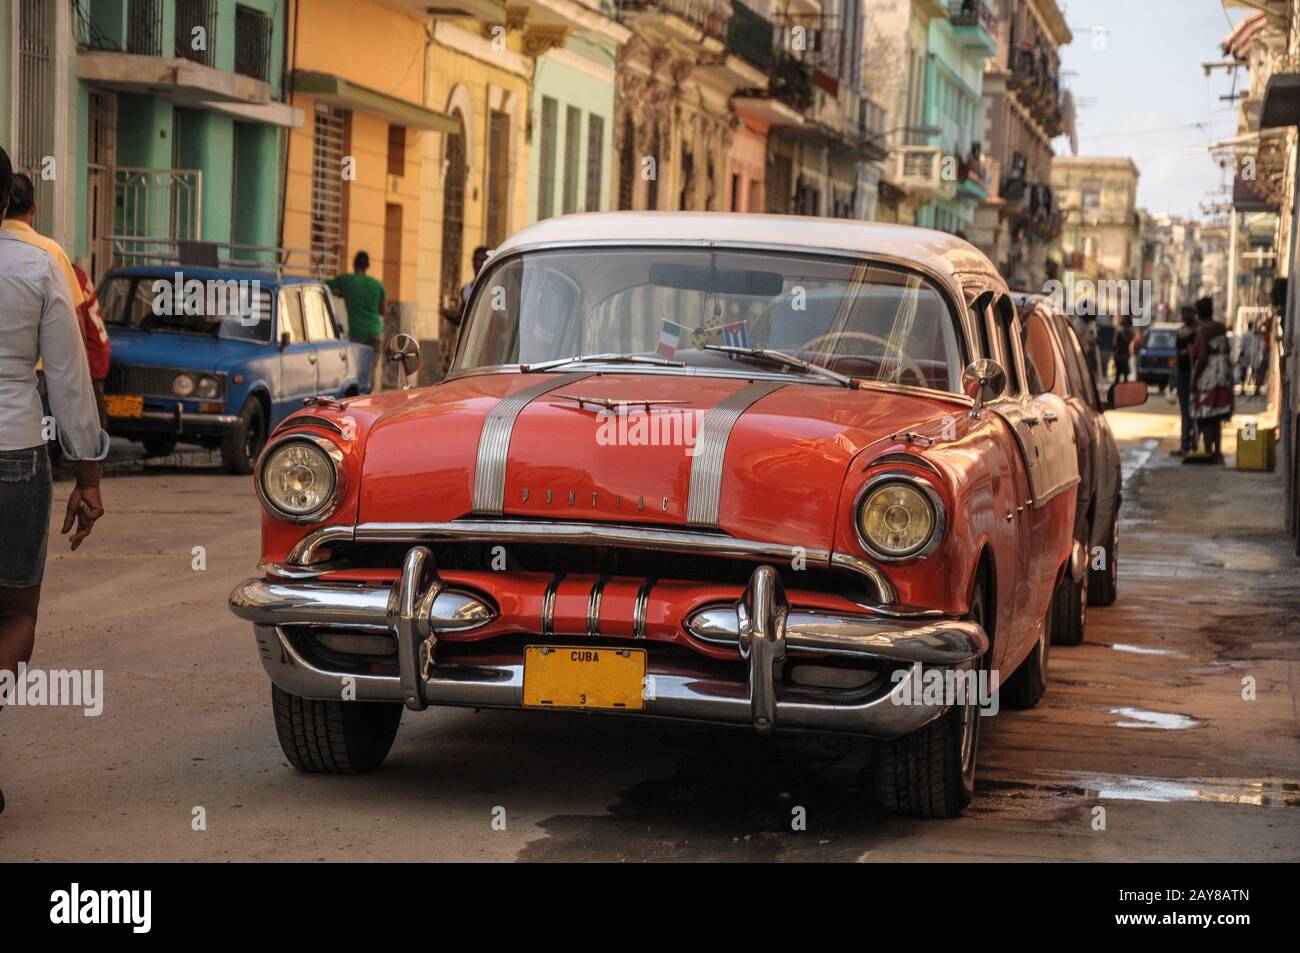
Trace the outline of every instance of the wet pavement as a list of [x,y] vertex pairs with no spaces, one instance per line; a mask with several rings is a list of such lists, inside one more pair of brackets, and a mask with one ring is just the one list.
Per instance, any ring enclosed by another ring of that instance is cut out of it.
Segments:
[[[35,665],[104,668],[107,694],[103,715],[86,719],[79,710],[19,708],[0,716],[0,782],[10,803],[0,822],[0,859],[102,859],[939,860],[1300,860],[1300,572],[1281,526],[1282,489],[1276,475],[1179,464],[1168,452],[1178,420],[1155,394],[1148,408],[1111,416],[1123,449],[1125,483],[1118,604],[1090,611],[1086,643],[1052,649],[1049,694],[1034,712],[1005,711],[984,721],[976,802],[961,820],[921,822],[880,813],[866,782],[869,748],[849,738],[757,737],[750,732],[553,712],[537,714],[443,710],[407,716],[385,768],[362,778],[304,777],[288,768],[274,738],[267,684],[246,627],[227,614],[224,596],[256,562],[258,522],[249,479],[223,476],[202,457],[140,463],[126,452],[104,491],[110,514],[81,553],[53,544]],[[204,546],[205,569],[195,569],[195,546]]]

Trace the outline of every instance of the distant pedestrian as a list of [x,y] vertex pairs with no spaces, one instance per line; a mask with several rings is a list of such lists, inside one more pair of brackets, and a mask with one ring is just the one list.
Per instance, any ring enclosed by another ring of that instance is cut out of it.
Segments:
[[[75,551],[104,513],[100,490],[100,461],[107,455],[109,440],[100,426],[71,286],[60,262],[45,248],[6,229],[0,230],[0,671],[13,673],[32,656],[52,509],[52,478],[46,439],[49,424],[37,389],[36,364],[43,361],[53,426],[66,458],[74,464],[76,481],[67,503],[62,528]],[[8,209],[14,178],[8,155],[0,148],[0,216]]]
[[1136,341],[1136,335],[1132,318],[1126,315],[1121,319],[1115,335],[1113,356],[1116,381],[1128,381],[1131,371],[1131,361]]
[[356,253],[353,260],[353,272],[340,274],[327,282],[328,287],[342,297],[347,310],[349,339],[373,348],[373,363],[371,381],[373,394],[382,391],[383,329],[383,314],[386,298],[384,284],[366,273],[371,265],[368,253],[362,249]]
[[1223,423],[1233,414],[1233,380],[1230,356],[1231,343],[1225,326],[1213,318],[1213,300],[1207,297],[1196,301],[1198,325],[1192,349],[1193,414],[1211,462],[1222,463],[1221,431]]
[[1255,397],[1261,396],[1261,389],[1266,390],[1270,364],[1271,334],[1271,320],[1268,316],[1259,320],[1255,337],[1255,345],[1250,368],[1250,375],[1253,385],[1253,392]]
[[482,270],[487,261],[491,250],[486,246],[477,246],[472,253],[472,265],[473,273],[470,281],[464,284],[461,290],[461,296],[462,314],[467,307],[474,280]]
[[1181,309],[1181,325],[1177,332],[1175,340],[1175,385],[1180,411],[1181,422],[1180,445],[1172,454],[1176,456],[1183,456],[1194,451],[1196,446],[1196,432],[1191,412],[1192,406],[1191,382],[1192,372],[1192,359],[1191,350],[1196,334],[1198,323],[1196,308],[1185,304]]
[[95,289],[88,275],[80,266],[74,264],[73,268],[83,296],[83,302],[78,311],[80,320],[82,337],[99,414],[101,428],[107,429],[107,417],[105,393],[105,385],[111,362],[111,344]]

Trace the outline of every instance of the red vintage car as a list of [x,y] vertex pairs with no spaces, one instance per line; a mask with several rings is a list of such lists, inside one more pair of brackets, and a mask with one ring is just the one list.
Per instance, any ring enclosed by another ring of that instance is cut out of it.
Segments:
[[[451,370],[441,383],[341,401],[317,399],[274,432],[254,474],[264,511],[262,565],[230,597],[234,613],[253,623],[285,756],[302,771],[354,772],[376,767],[388,753],[403,710],[437,705],[601,711],[781,730],[851,733],[875,740],[874,775],[885,807],[920,816],[954,816],[972,797],[983,688],[1002,674],[1001,704],[1033,706],[1043,694],[1052,625],[1070,562],[1078,476],[1075,440],[1061,397],[1028,389],[1018,316],[1004,282],[981,252],[951,235],[906,227],[798,217],[659,213],[614,213],[556,218],[523,230],[497,249],[474,285]],[[414,340],[400,335],[388,349],[409,376],[419,362]]]

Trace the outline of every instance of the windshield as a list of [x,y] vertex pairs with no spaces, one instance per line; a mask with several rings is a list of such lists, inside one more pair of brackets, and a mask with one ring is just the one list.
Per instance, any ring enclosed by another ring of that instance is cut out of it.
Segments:
[[104,320],[110,326],[127,327],[141,330],[199,334],[264,342],[271,341],[271,290],[255,280],[186,279],[182,276],[143,277],[117,275],[108,277],[98,292]]
[[1172,329],[1151,329],[1146,336],[1146,347],[1153,349],[1174,349],[1176,341],[1176,331]]
[[716,346],[771,349],[858,379],[958,391],[962,358],[955,317],[937,289],[918,273],[880,264],[776,252],[619,248],[527,252],[498,262],[476,286],[454,370],[537,363],[580,355],[603,354],[657,356],[702,369],[807,375],[807,371],[766,360],[759,366],[746,355],[715,350]]

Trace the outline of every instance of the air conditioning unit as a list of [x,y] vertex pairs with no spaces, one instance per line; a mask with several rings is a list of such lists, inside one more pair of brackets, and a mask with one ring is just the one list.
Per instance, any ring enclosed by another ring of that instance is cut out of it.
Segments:
[[924,146],[904,145],[896,148],[894,153],[896,162],[895,181],[914,195],[925,196],[936,196],[943,192],[942,167],[942,150],[936,146]]

